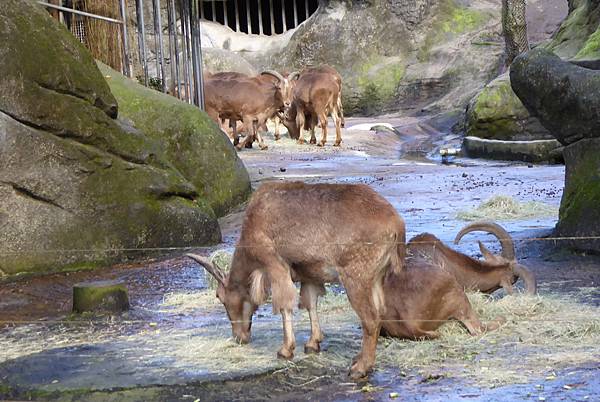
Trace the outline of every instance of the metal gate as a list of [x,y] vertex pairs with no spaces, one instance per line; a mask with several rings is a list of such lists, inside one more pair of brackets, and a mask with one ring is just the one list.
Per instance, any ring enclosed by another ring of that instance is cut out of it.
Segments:
[[[195,104],[204,110],[204,104],[200,23],[200,0],[162,0],[136,0],[119,0],[119,19],[83,11],[78,8],[79,0],[48,0],[37,2],[54,12],[54,16],[67,26],[84,43],[87,35],[74,17],[87,18],[120,26],[120,36],[119,40],[122,51],[122,73],[131,78],[134,69],[131,50],[127,19],[128,2],[135,6],[137,54],[142,72],[139,79],[143,84],[173,95],[189,103]],[[148,33],[145,25],[146,21],[152,21],[153,28],[149,34],[154,37],[154,49],[156,64],[156,77],[149,76],[149,52]],[[166,9],[168,45],[163,44],[162,13]],[[170,69],[171,85],[168,92],[166,69]],[[150,15],[145,15],[144,3],[152,5]]]

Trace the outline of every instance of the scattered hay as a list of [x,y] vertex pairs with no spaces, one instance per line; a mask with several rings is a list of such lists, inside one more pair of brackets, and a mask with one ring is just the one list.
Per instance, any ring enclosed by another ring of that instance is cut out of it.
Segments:
[[469,211],[461,211],[457,214],[457,218],[463,220],[472,221],[484,219],[487,220],[505,220],[524,219],[538,217],[550,217],[558,215],[558,208],[541,202],[532,201],[528,202],[520,202],[509,196],[500,195],[495,196],[484,202],[474,209]]
[[[477,293],[468,295],[472,305],[484,322],[503,316],[507,321],[501,328],[477,337],[470,336],[467,331],[459,322],[451,321],[439,328],[440,338],[435,340],[413,341],[380,337],[377,358],[379,368],[397,368],[400,372],[414,370],[421,374],[436,373],[469,381],[479,386],[494,386],[516,383],[523,383],[533,376],[545,377],[547,372],[570,366],[593,362],[600,359],[600,308],[578,303],[570,298],[552,295],[531,297],[523,295],[507,296],[497,301],[486,295]],[[348,303],[345,295],[327,295],[319,306],[328,349],[315,358],[311,363],[346,370],[350,360],[360,348],[360,332],[357,318]]]

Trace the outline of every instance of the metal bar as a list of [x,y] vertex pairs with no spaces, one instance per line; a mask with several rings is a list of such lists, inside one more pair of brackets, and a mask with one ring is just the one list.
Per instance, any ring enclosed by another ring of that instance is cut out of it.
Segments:
[[236,21],[236,27],[235,31],[238,32],[239,32],[240,28],[240,23],[239,8],[237,5],[237,1],[239,0],[233,0],[234,8],[234,14]]
[[166,6],[167,16],[168,37],[169,59],[170,72],[171,82],[170,91],[172,87],[171,95],[175,96],[175,83],[176,75],[175,71],[174,54],[174,35],[172,23],[173,21],[173,17],[171,9],[171,4],[170,0],[167,0]]
[[124,23],[122,25],[123,47],[123,72],[127,77],[131,77],[131,68],[129,60],[129,53],[128,36],[126,10],[125,0],[120,0],[120,5],[121,17]]
[[200,4],[200,18],[202,19],[206,18],[204,12],[204,7],[203,0],[198,0]]
[[250,34],[252,33],[251,22],[251,17],[249,0],[246,0],[246,7],[247,25],[247,33]]
[[142,0],[136,0],[137,11],[138,17],[138,31],[140,50],[140,59],[142,63],[144,74],[144,85],[148,87],[148,70],[146,54],[145,33],[144,18],[144,14]]
[[308,0],[305,0],[304,3],[304,20],[307,20],[309,16],[309,7]]
[[262,12],[262,0],[257,0],[258,2],[258,17],[259,31],[259,35],[263,35],[264,33],[263,25]]
[[192,0],[191,18],[192,40],[192,59],[194,74],[194,84],[196,104],[201,108],[199,109],[204,110],[204,100],[203,86],[202,65],[201,46],[200,29],[200,22],[198,10],[198,3],[194,0]]
[[160,68],[162,84],[163,93],[167,92],[166,91],[166,80],[164,64],[164,50],[163,45],[162,24],[162,20],[161,11],[160,0],[155,0],[156,7],[155,11],[158,29],[158,41],[159,45],[158,49],[159,51],[157,56],[160,61]]
[[223,13],[224,25],[228,27],[229,27],[228,18],[228,10],[227,3],[228,5],[228,0],[224,0],[223,3]]
[[180,100],[182,98],[181,93],[181,85],[179,59],[178,35],[177,24],[177,20],[175,4],[174,0],[170,0],[170,5],[172,16],[172,24],[174,44],[175,60],[174,58],[175,64],[175,76],[177,88],[177,96]]
[[186,72],[186,98],[189,103],[193,103],[193,95],[192,97],[193,90],[192,69],[190,64],[191,58],[190,27],[190,0],[183,0],[183,5],[182,10],[184,10],[184,18],[183,18],[185,29],[184,40],[185,38],[186,58],[185,62]]
[[298,25],[298,9],[296,0],[293,0],[294,16],[294,27],[295,29]]
[[81,11],[52,4],[41,1],[37,1],[37,3],[47,7],[74,14],[81,15],[87,17],[98,19],[109,22],[119,24],[123,24],[124,22],[119,20],[107,17],[102,16]]
[[284,0],[280,0],[282,12],[282,32],[284,32],[288,30],[288,26],[287,25],[285,7]]
[[271,35],[275,35],[274,15],[273,4],[273,0],[269,0],[270,19],[271,29]]
[[212,21],[215,22],[217,21],[216,14],[216,7],[215,0],[212,0],[211,3]]

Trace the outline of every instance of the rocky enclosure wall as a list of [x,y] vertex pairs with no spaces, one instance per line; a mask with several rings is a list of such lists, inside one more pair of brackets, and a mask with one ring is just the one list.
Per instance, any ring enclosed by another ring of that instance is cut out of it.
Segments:
[[229,141],[203,112],[173,98],[125,81],[119,74],[106,70],[110,87],[87,50],[67,31],[31,0],[5,0],[0,12],[0,171],[0,276],[90,268],[131,257],[140,258],[147,254],[129,249],[211,244],[220,241],[220,232],[216,217],[247,197],[250,190],[248,175]]

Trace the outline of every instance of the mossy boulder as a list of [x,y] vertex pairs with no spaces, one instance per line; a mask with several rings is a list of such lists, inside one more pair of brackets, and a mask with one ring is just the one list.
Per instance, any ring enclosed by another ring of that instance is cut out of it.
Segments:
[[511,67],[511,82],[514,90],[532,115],[537,116],[541,122],[561,143],[566,145],[563,152],[566,168],[565,185],[557,228],[557,235],[575,239],[565,241],[574,248],[600,252],[600,240],[592,238],[600,235],[600,71],[586,68],[564,61],[546,49],[535,49],[517,57]]
[[590,237],[600,237],[600,138],[584,139],[565,147],[564,154],[566,167],[565,186],[561,203],[558,223],[556,229],[558,236],[581,238],[567,241],[572,248],[600,252],[600,239]]
[[540,123],[537,118],[532,117],[511,88],[509,76],[507,72],[489,83],[484,88],[468,105],[466,115],[466,135],[487,139],[518,141],[550,139],[554,138]]
[[[247,177],[228,140],[219,138],[217,127],[206,124],[201,112],[184,105],[180,116],[188,120],[180,123],[183,133],[160,131],[164,120],[178,110],[175,104],[162,103],[163,115],[149,112],[137,128],[129,119],[116,119],[118,111],[116,99],[88,51],[66,30],[33,1],[7,0],[0,10],[0,58],[0,202],[0,276],[91,268],[130,258],[139,258],[149,255],[147,249],[212,244],[221,240],[215,210],[222,211],[241,199],[248,188],[231,193],[231,200],[226,199],[227,191],[219,188],[219,180],[227,187]],[[211,170],[215,181],[203,183],[204,174],[183,169],[186,156],[200,169],[196,159],[210,163],[228,160],[222,176]],[[177,160],[169,148],[177,143],[169,137],[181,135],[182,156]],[[213,153],[217,155],[214,160],[204,154]],[[206,139],[191,138],[205,135]],[[196,132],[190,128],[197,124]]]
[[114,96],[118,100],[120,117],[132,121],[135,127],[140,130],[148,137],[158,142],[166,158],[196,187],[202,200],[205,200],[217,216],[221,216],[233,207],[244,201],[250,194],[250,185],[248,173],[229,140],[219,129],[216,124],[195,106],[180,101],[173,97],[140,85],[107,66],[99,63],[100,69],[104,75]]
[[499,7],[484,1],[430,0],[399,1],[395,0],[374,0],[366,2],[343,0],[321,1],[318,10],[294,31],[286,45],[263,52],[247,52],[242,55],[259,68],[300,69],[307,65],[330,64],[339,71],[343,79],[342,98],[346,114],[378,114],[406,109],[417,110],[436,102],[439,109],[463,108],[478,88],[490,79],[497,67],[501,54],[501,47],[494,45],[479,45],[491,38],[500,39],[496,33],[500,16]]
[[93,312],[101,312],[116,313],[123,312],[129,309],[129,301],[127,288],[125,282],[117,280],[107,280],[103,281],[96,281],[76,283],[73,287],[73,306],[72,311],[76,313]]
[[569,13],[567,17],[563,22],[551,41],[546,46],[549,50],[563,58],[570,59],[600,59],[600,0],[568,0],[569,6]]
[[584,138],[598,137],[600,133],[600,71],[584,68],[562,60],[557,56],[548,50],[537,48],[519,56],[512,64],[510,74],[512,88],[530,113],[538,117],[541,123],[565,146]]

